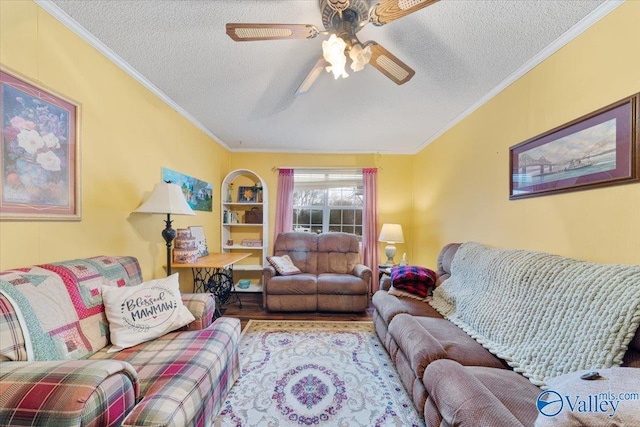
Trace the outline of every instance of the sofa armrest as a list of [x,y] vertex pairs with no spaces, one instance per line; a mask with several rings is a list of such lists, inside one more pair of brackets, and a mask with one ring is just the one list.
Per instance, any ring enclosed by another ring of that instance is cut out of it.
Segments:
[[2,404],[0,408],[0,425],[13,425],[25,422],[29,425],[75,426],[84,425],[120,425],[126,416],[133,408],[139,393],[138,375],[133,367],[127,362],[111,360],[75,360],[69,361],[24,362],[3,362],[0,366],[0,393]]
[[[441,425],[466,427],[485,426],[524,426],[487,387],[464,367],[454,360],[440,359],[434,361],[427,366],[424,372],[423,381],[428,397],[424,415],[428,425]],[[535,402],[531,405],[535,409]],[[491,369],[502,370],[494,368],[484,368]]]
[[263,283],[266,283],[270,279],[276,275],[276,271],[274,267],[270,265],[268,266],[263,267],[262,273],[263,277]]
[[186,293],[181,296],[183,303],[194,316],[195,320],[188,325],[184,330],[199,330],[207,328],[208,326],[212,324],[215,310],[215,298],[213,294],[209,293]]
[[364,280],[369,283],[372,277],[372,271],[370,268],[363,264],[358,264],[354,267],[353,274],[356,276]]

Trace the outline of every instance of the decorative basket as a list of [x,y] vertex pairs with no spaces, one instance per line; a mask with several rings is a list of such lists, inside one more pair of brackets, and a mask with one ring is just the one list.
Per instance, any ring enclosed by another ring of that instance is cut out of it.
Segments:
[[263,211],[256,207],[255,207],[250,210],[246,210],[245,213],[245,223],[250,224],[262,224],[263,220]]

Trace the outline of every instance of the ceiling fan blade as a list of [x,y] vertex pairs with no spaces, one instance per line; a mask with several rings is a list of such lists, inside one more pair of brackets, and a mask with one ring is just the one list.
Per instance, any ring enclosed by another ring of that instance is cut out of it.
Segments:
[[397,84],[401,85],[409,81],[414,75],[415,71],[384,48],[375,42],[366,42],[366,45],[371,47],[372,55],[369,64],[376,68],[386,76]]
[[266,40],[289,39],[298,39],[311,38],[315,37],[319,34],[319,30],[314,25],[306,24],[271,24],[249,23],[226,23],[226,32],[234,41],[255,41]]
[[319,60],[314,65],[311,70],[297,89],[295,93],[296,96],[304,94],[309,91],[309,90],[315,81],[325,69],[329,64],[322,55]]
[[432,5],[440,0],[380,0],[370,12],[370,21],[377,26],[381,26],[405,16],[423,8]]

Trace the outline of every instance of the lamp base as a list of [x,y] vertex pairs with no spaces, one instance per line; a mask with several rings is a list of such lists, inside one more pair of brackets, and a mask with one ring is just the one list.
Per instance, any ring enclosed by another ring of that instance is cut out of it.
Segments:
[[171,251],[172,243],[176,236],[176,231],[171,227],[172,221],[170,218],[170,214],[167,214],[167,218],[165,221],[166,226],[162,232],[162,236],[166,242],[167,252],[167,276],[171,276]]
[[385,254],[387,257],[387,259],[385,263],[387,265],[395,265],[394,261],[393,259],[396,253],[396,248],[394,245],[390,244],[385,247]]

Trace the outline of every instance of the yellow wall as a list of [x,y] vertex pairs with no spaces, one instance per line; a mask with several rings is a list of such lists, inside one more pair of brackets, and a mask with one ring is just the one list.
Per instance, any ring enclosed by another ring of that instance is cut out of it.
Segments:
[[[34,81],[51,88],[81,104],[82,222],[0,221],[0,271],[9,268],[102,254],[113,255],[132,255],[139,259],[145,280],[163,276],[166,250],[160,233],[165,224],[161,215],[131,214],[161,179],[161,167],[167,167],[212,183],[215,200],[219,200],[220,182],[228,170],[230,153],[190,123],[101,54],[31,1],[0,1],[0,62]],[[174,228],[196,225],[204,226],[209,244],[219,250],[219,204],[214,202],[214,213],[197,211],[197,216],[174,216]],[[180,283],[187,290],[190,286],[186,277]]]
[[509,147],[640,91],[640,2],[629,0],[528,73],[420,152],[414,159],[414,188],[420,183],[423,187],[422,196],[415,199],[414,226],[420,242],[414,246],[415,261],[432,266],[441,245],[453,241],[478,241],[498,247],[519,248],[545,251],[588,260],[640,264],[640,183],[513,201],[509,201]]
[[[402,253],[407,252],[407,258],[410,262],[413,256],[411,249],[418,240],[414,236],[412,228],[413,190],[411,183],[412,171],[412,156],[406,155],[353,154],[349,155],[307,154],[263,153],[241,152],[231,154],[230,170],[239,169],[250,169],[259,175],[266,183],[269,190],[269,216],[270,224],[274,224],[278,174],[274,168],[291,166],[296,167],[338,167],[355,168],[378,167],[379,221],[380,227],[384,222],[399,223],[403,226],[405,243],[396,245],[397,249],[396,262],[400,260]],[[379,257],[384,260],[384,244],[379,244]],[[273,246],[273,234],[270,238],[270,245]]]
[[[101,254],[128,254],[139,258],[145,279],[162,276],[165,250],[160,232],[163,227],[162,217],[132,213],[159,180],[163,165],[214,184],[214,213],[197,212],[196,217],[174,216],[174,228],[196,225],[204,226],[210,250],[220,250],[219,201],[221,180],[229,171],[240,168],[255,170],[267,183],[270,197],[270,224],[274,220],[277,174],[270,169],[281,166],[337,167],[379,167],[379,221],[402,223],[406,242],[398,247],[398,258],[405,251],[411,263],[433,266],[440,247],[447,242],[475,240],[496,246],[542,250],[580,258],[608,262],[640,263],[640,183],[516,201],[508,201],[509,176],[508,163],[509,147],[640,90],[640,2],[625,3],[416,155],[342,155],[243,153],[229,153],[47,13],[30,1],[0,1],[0,63],[82,104],[81,144],[83,217],[81,222],[0,221],[0,270],[33,264]],[[182,289],[190,289],[189,274],[181,276]]]

